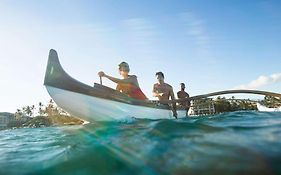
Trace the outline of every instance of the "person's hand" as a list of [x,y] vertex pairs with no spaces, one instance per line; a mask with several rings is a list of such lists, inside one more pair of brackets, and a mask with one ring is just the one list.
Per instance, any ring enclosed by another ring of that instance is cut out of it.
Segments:
[[98,72],[98,74],[100,77],[104,77],[106,75],[103,71],[99,71],[101,72]]

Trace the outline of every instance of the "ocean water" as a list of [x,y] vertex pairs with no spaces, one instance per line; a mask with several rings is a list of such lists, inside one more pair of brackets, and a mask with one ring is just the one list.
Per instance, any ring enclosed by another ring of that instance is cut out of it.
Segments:
[[146,120],[128,119],[127,121],[92,123],[82,126],[51,127],[41,128],[28,128],[0,131],[0,174],[6,175],[13,174],[18,175],[59,174],[81,175],[88,174],[126,174],[130,175],[135,174],[147,175],[162,174],[233,174],[281,174],[281,113],[247,112],[235,112],[216,115],[190,118],[179,120]]

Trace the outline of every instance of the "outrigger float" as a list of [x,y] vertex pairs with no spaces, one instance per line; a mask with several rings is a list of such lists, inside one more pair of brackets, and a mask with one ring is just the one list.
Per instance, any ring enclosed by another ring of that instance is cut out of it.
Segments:
[[[200,99],[218,95],[238,93],[244,93],[273,96],[281,98],[281,94],[272,92],[248,90],[231,90],[215,92],[202,95],[193,96],[187,99],[162,101],[154,100],[148,100],[144,101],[131,98],[113,89],[97,83],[95,83],[93,87],[76,80],[67,74],[62,67],[59,61],[57,52],[51,48],[49,55],[47,66],[44,83],[48,92],[57,105],[70,114],[90,122],[95,121],[103,121],[122,120],[127,118],[150,119],[175,119],[169,106],[164,104],[181,102],[183,101]],[[182,118],[186,117],[186,112],[183,108],[179,110],[177,110],[178,118]]]

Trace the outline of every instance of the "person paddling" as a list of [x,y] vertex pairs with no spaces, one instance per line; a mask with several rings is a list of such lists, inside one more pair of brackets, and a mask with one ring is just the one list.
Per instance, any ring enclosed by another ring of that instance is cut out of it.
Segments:
[[117,85],[116,90],[117,90],[127,95],[131,98],[137,99],[140,100],[147,100],[147,98],[140,88],[139,85],[136,75],[129,75],[130,68],[129,67],[128,63],[124,62],[122,62],[118,65],[119,67],[119,74],[121,75],[122,79],[120,79],[110,76],[106,74],[102,71],[98,72],[98,74],[100,77],[104,77],[116,83],[117,83]]
[[[178,99],[184,99],[189,98],[189,94],[185,91],[185,85],[184,83],[180,83],[181,89],[181,90],[177,92],[177,95]],[[188,116],[188,111],[190,107],[190,101],[188,100],[184,101],[182,101],[178,103],[180,107],[184,108],[186,111],[186,116]]]
[[[154,97],[157,97],[161,103],[161,100],[169,100],[170,97],[172,99],[170,100],[175,100],[175,98],[172,86],[164,82],[164,74],[161,72],[157,72],[155,75],[158,83],[154,84],[152,93]],[[174,102],[171,106],[171,107],[173,114],[174,117],[177,118],[176,105]]]

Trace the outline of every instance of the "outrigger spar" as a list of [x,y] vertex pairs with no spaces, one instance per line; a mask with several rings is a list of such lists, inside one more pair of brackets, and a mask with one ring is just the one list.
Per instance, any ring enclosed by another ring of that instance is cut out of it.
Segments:
[[[188,98],[184,99],[170,100],[164,102],[167,103],[172,103],[185,101],[190,100],[195,100],[209,97],[221,95],[232,94],[250,94],[263,95],[268,96],[277,97],[281,99],[281,94],[272,92],[256,90],[246,90],[240,89],[242,90],[228,90],[213,92],[205,94],[200,95],[192,96]],[[162,100],[161,102],[163,102]]]

